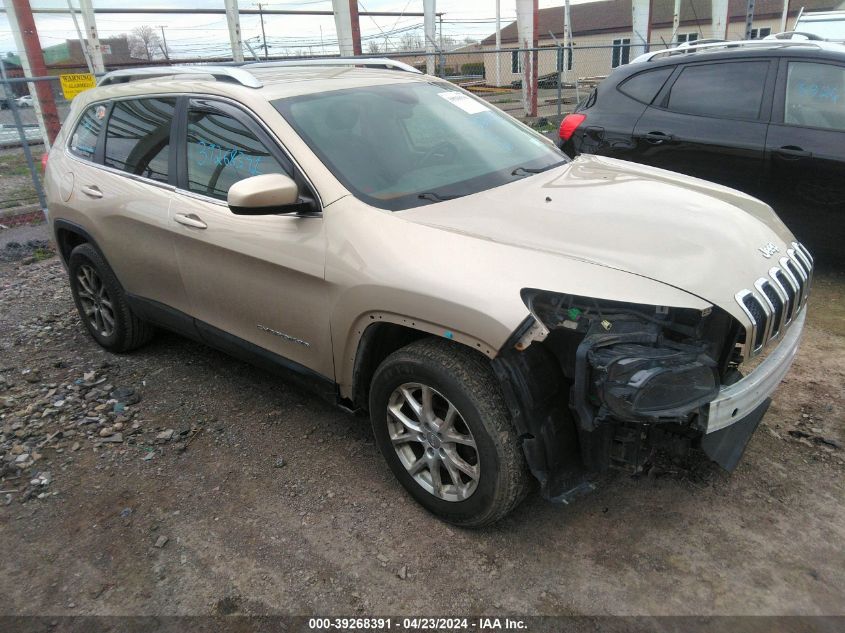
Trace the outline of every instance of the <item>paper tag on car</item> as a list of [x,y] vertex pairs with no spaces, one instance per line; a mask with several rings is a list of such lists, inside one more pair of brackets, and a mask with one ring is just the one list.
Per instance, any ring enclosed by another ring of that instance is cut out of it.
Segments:
[[468,113],[475,114],[488,111],[490,109],[480,102],[462,93],[453,91],[437,93],[442,98]]

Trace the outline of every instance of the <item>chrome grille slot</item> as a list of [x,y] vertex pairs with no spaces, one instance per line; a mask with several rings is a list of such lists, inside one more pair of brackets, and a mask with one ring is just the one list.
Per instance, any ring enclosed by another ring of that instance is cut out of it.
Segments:
[[761,348],[766,338],[768,323],[768,315],[763,303],[752,292],[747,292],[742,299],[742,303],[754,324],[753,341],[753,349],[757,350]]
[[784,319],[784,311],[785,303],[772,284],[764,279],[757,283],[760,285],[755,284],[767,301],[772,312],[772,323],[771,327],[770,338],[775,337],[780,333],[782,324]]
[[789,324],[795,315],[794,310],[796,305],[795,301],[797,293],[797,285],[790,281],[780,268],[773,268],[770,272],[771,277],[785,298],[785,309],[784,313],[785,325]]
[[808,263],[811,270],[813,265],[814,261],[812,256],[809,252],[802,244],[793,241],[792,246],[803,255],[804,258]]
[[768,277],[762,277],[755,282],[752,290],[744,289],[735,295],[736,300],[751,322],[751,326],[745,339],[749,344],[751,356],[757,354],[771,339],[778,338],[796,317],[806,303],[811,284],[813,259],[807,250],[803,245],[793,242],[785,256],[779,260],[780,266],[771,268]]
[[802,269],[791,259],[786,259],[784,265],[784,270],[788,271],[796,282],[798,286],[798,304],[796,312],[798,311],[803,303],[805,292],[805,283],[806,277]]

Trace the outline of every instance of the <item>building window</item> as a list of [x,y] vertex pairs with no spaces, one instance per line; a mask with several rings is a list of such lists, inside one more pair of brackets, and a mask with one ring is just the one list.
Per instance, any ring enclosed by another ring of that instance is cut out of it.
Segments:
[[771,34],[771,27],[763,27],[761,28],[753,28],[751,31],[751,39],[754,40],[758,39],[762,39]]
[[514,50],[511,54],[511,72],[517,74],[522,74],[524,70],[524,66],[523,61],[525,55],[524,51],[518,50]]
[[695,32],[691,32],[687,33],[677,33],[677,44],[688,43],[694,42],[699,39],[699,33]]
[[629,63],[630,55],[630,38],[624,38],[622,39],[617,39],[613,40],[612,57],[611,67],[614,68]]

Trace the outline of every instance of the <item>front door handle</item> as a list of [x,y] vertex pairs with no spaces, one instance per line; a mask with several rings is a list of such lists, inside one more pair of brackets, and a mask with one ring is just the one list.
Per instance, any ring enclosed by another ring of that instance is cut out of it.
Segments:
[[200,219],[196,214],[175,214],[174,219],[176,222],[189,227],[200,229],[207,229],[207,224]]
[[89,197],[98,199],[103,197],[103,194],[99,188],[95,185],[85,186],[81,187],[82,193]]
[[654,131],[643,134],[641,137],[651,144],[660,144],[666,141],[670,141],[674,139],[673,135],[657,131]]
[[812,157],[812,152],[805,150],[799,146],[790,145],[774,149],[775,153],[789,159],[797,159],[801,158]]

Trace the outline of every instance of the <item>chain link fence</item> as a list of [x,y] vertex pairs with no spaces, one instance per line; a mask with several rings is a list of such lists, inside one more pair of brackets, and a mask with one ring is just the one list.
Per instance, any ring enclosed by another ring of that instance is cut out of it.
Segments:
[[[615,45],[580,47],[547,46],[533,49],[485,49],[478,45],[465,50],[427,54],[423,52],[390,52],[372,56],[397,60],[461,86],[509,114],[545,132],[554,130],[563,116],[571,111],[614,67],[627,62],[634,56],[629,46]],[[66,73],[85,73],[88,69],[66,67],[50,69],[56,76],[33,78],[22,77],[19,69],[5,65],[0,77],[0,153],[16,153],[19,157],[19,170],[26,168],[30,173],[32,185],[26,184],[26,192],[0,187],[0,211],[19,205],[38,203],[43,207],[43,196],[39,180],[41,147],[44,132],[35,113],[39,103],[29,94],[36,95],[35,85],[49,86],[56,109],[43,112],[45,118],[55,117],[63,124],[70,110],[70,101],[63,97],[59,75]],[[536,113],[524,99],[525,67],[536,62]],[[178,61],[179,65],[208,63],[205,59]],[[294,61],[299,58],[281,57],[269,61]]]

